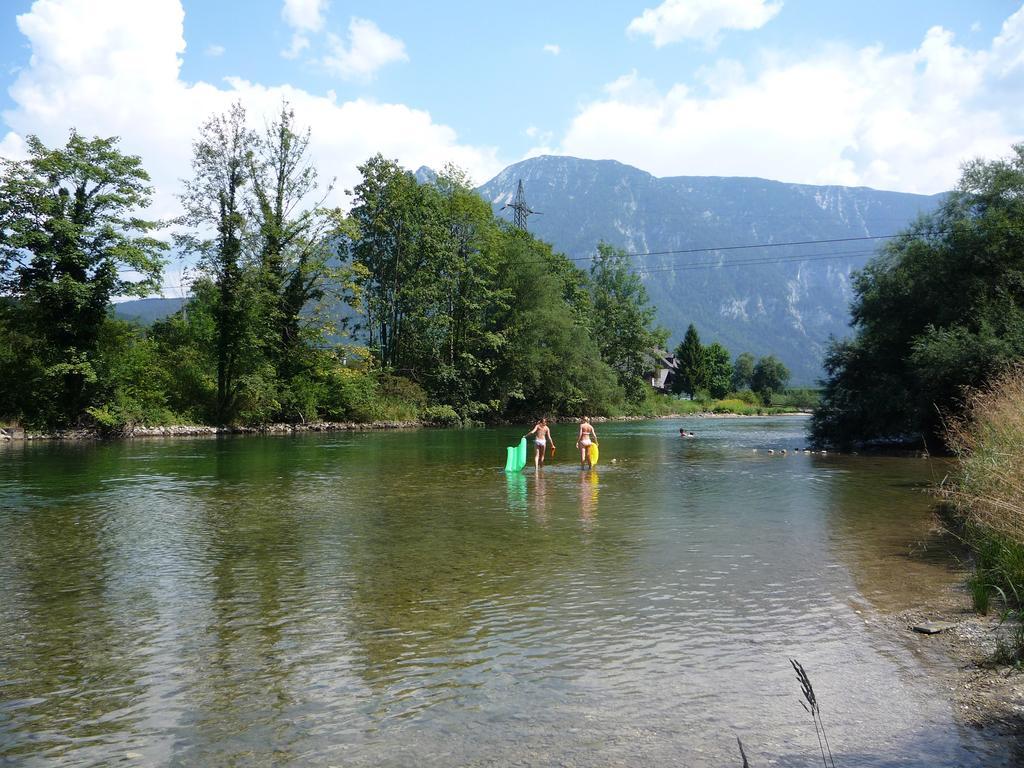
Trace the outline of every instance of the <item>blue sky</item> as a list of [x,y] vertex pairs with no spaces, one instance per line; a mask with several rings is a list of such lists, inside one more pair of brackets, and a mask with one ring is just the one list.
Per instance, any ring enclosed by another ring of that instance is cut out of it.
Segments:
[[481,183],[509,163],[540,152],[618,159],[659,175],[755,175],[795,182],[849,184],[930,193],[949,188],[966,158],[1001,154],[1024,136],[1024,13],[1019,2],[947,0],[845,3],[804,0],[680,0],[598,3],[369,2],[334,0],[6,0],[0,20],[0,154],[18,157],[30,132],[57,143],[72,125],[87,134],[121,135],[125,148],[142,155],[159,189],[158,206],[171,211],[178,177],[186,175],[190,142],[201,119],[240,98],[257,124],[286,96],[311,130],[323,176],[337,176],[339,191],[354,181],[356,164],[378,150],[412,167],[456,162]]

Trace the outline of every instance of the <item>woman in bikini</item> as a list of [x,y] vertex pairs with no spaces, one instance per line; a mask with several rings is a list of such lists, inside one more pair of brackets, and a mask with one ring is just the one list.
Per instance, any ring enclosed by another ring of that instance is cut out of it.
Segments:
[[553,451],[555,447],[546,418],[541,418],[530,432],[525,437],[533,436],[535,444],[535,468],[539,468],[540,465],[544,463],[544,458],[547,442],[550,441]]
[[597,440],[596,433],[590,422],[588,417],[583,417],[580,428],[576,445],[581,451],[581,469],[590,465],[588,453],[589,446]]

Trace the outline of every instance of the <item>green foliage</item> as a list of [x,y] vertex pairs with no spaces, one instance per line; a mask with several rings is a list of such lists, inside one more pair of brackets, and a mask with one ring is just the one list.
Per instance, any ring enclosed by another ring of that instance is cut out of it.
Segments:
[[704,348],[703,363],[704,383],[710,395],[716,399],[722,398],[729,392],[732,379],[733,368],[728,350],[717,341]]
[[[96,391],[96,351],[110,299],[118,295],[145,295],[159,285],[166,245],[149,235],[159,225],[139,218],[137,213],[149,204],[151,191],[140,158],[118,152],[116,138],[86,140],[73,130],[65,147],[50,150],[35,135],[28,138],[29,157],[24,161],[0,160],[0,293],[14,299],[5,306],[5,324],[9,332],[6,354],[19,354],[19,387],[25,390],[19,404],[11,406],[30,422],[45,425],[66,425],[78,422]],[[32,339],[31,350],[24,348],[27,339]]]
[[135,425],[159,425],[180,422],[182,418],[169,408],[167,400],[168,370],[157,344],[136,325],[109,317],[103,324],[98,345],[96,370],[99,386],[92,405],[86,411],[104,431],[117,432]]
[[1024,248],[1024,144],[1015,146],[1010,158],[991,162],[976,160],[966,165],[958,185],[935,214],[921,219],[891,243],[855,279],[852,312],[856,335],[852,340],[833,343],[826,360],[827,379],[821,406],[815,415],[812,430],[816,441],[844,443],[899,439],[938,438],[944,414],[957,412],[963,387],[977,386],[1024,354],[1024,263],[1019,256]]
[[765,404],[771,404],[773,395],[785,389],[790,377],[790,372],[782,363],[773,356],[769,355],[759,359],[755,366],[751,382],[752,389],[759,395]]
[[420,412],[420,419],[427,424],[444,427],[455,427],[462,426],[463,422],[458,413],[450,405],[434,405],[423,408]]
[[737,356],[734,364],[731,382],[731,386],[734,391],[751,390],[752,384],[755,362],[755,357],[746,351]]
[[594,317],[592,329],[602,360],[615,371],[628,400],[637,403],[644,401],[649,386],[643,381],[644,373],[650,369],[653,362],[653,351],[664,346],[669,334],[662,329],[654,327],[655,308],[649,304],[647,294],[639,276],[630,270],[627,252],[600,242],[590,272]]
[[789,407],[804,410],[812,409],[818,406],[820,402],[820,390],[807,388],[791,388],[779,393],[774,393],[771,401],[772,405]]
[[691,323],[688,327],[683,340],[678,347],[675,354],[678,362],[678,368],[674,383],[673,390],[677,393],[688,393],[691,397],[700,389],[705,388],[706,380],[704,362],[704,349],[701,343],[696,327]]

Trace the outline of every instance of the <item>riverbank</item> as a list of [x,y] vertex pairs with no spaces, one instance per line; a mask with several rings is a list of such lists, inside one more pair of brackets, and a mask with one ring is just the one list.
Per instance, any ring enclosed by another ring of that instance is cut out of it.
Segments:
[[[940,679],[949,692],[951,706],[957,719],[965,725],[975,728],[992,729],[1003,735],[1024,739],[1024,672],[1017,667],[994,665],[991,660],[1000,640],[1007,641],[1010,635],[1010,626],[993,613],[983,617],[972,609],[970,595],[964,582],[950,587],[935,589],[921,602],[913,607],[891,613],[883,613],[864,621],[877,624],[879,629],[887,634],[900,636],[913,653],[926,661],[930,672]],[[915,631],[914,627],[944,628],[933,635]]]
[[0,428],[0,443],[17,441],[126,439],[156,437],[194,437],[228,435],[277,434],[312,432],[405,430],[433,426],[425,422],[408,420],[401,421],[345,422],[315,422],[292,424],[282,423],[253,426],[230,426],[222,427],[202,425],[134,426],[114,432],[92,429],[79,429],[57,430],[50,432],[32,432],[17,428]]
[[[202,425],[132,426],[116,431],[89,428],[57,430],[46,432],[32,432],[19,427],[0,427],[0,444],[11,442],[53,440],[112,440],[157,437],[192,437],[232,435],[279,434],[314,432],[409,430],[428,428],[450,428],[450,425],[418,420],[393,420],[395,421],[279,423],[251,426],[214,426]],[[694,418],[754,418],[768,416],[808,416],[803,410],[769,414],[746,414],[703,412],[664,414],[655,416],[637,415],[594,417],[590,421],[597,423]],[[577,422],[575,417],[553,417],[548,420],[552,423]]]

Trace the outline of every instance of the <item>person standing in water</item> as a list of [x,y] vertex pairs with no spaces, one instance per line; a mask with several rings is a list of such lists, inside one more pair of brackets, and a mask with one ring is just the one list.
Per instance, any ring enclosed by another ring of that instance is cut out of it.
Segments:
[[590,423],[589,418],[585,416],[581,422],[576,446],[581,450],[581,469],[585,468],[590,466],[589,453],[589,448],[597,439],[596,432]]
[[525,437],[533,436],[535,444],[535,468],[539,468],[540,465],[544,463],[545,453],[547,443],[549,440],[553,451],[555,447],[546,418],[541,418],[530,432]]

